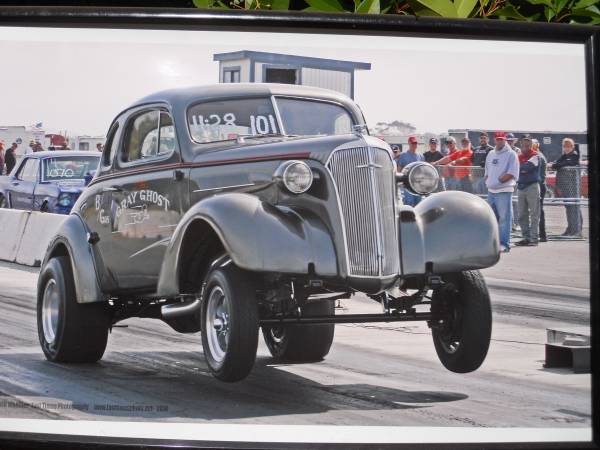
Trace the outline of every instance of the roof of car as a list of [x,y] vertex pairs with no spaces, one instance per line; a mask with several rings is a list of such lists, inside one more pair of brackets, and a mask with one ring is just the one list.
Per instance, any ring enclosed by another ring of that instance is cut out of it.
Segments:
[[87,156],[95,156],[99,157],[101,156],[100,152],[83,151],[63,150],[55,150],[53,151],[44,151],[28,153],[24,156],[31,158],[59,157]]
[[221,97],[244,97],[277,95],[296,96],[303,96],[341,102],[342,103],[353,103],[350,98],[340,93],[331,90],[307,86],[285,84],[267,83],[223,83],[218,84],[190,87],[170,89],[154,93],[139,100],[132,105],[133,107],[149,103],[158,102],[176,103],[180,104],[203,99],[209,99]]

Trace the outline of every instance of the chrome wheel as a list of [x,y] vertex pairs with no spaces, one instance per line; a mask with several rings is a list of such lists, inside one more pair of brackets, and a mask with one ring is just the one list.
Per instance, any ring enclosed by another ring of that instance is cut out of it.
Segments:
[[206,318],[206,333],[208,340],[209,349],[212,356],[216,363],[221,364],[225,358],[228,346],[229,338],[229,329],[230,305],[227,297],[221,287],[215,286],[212,290],[208,298]]
[[54,279],[50,279],[47,283],[43,293],[42,314],[42,324],[44,337],[47,343],[50,344],[54,343],[56,336],[58,324],[60,294]]

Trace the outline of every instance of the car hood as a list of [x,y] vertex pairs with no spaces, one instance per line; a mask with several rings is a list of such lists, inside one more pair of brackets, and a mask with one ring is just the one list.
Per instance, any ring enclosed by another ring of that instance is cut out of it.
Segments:
[[225,163],[231,161],[237,161],[271,159],[279,158],[284,159],[313,159],[325,164],[333,151],[340,147],[358,147],[373,146],[385,149],[392,153],[388,144],[380,139],[368,135],[346,134],[347,135],[300,137],[267,137],[263,139],[248,139],[243,143],[238,143],[234,141],[221,144],[217,147],[213,147],[209,149],[199,146],[195,148],[195,154],[192,160],[193,163]]

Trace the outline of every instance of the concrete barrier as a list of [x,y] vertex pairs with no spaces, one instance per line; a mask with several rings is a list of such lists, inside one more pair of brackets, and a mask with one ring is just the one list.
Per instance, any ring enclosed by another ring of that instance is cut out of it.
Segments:
[[14,262],[16,259],[20,243],[24,233],[26,224],[28,220],[30,212],[26,211],[7,209],[0,209],[0,260]]
[[60,226],[68,216],[66,215],[37,212],[33,211],[29,215],[17,253],[15,262],[30,266],[39,266],[45,255],[48,245]]

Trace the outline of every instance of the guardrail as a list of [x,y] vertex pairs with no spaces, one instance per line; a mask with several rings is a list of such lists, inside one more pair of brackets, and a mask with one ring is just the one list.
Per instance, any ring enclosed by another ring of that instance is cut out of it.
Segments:
[[0,209],[0,260],[8,261],[35,267],[39,266],[44,257],[48,245],[62,223],[69,216],[63,215],[30,211],[7,209]]

